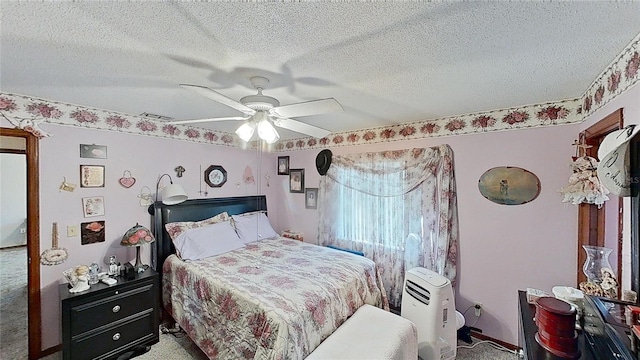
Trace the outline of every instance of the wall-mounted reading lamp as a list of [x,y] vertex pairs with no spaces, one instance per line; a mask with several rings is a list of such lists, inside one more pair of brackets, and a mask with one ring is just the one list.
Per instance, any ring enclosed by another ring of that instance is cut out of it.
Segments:
[[155,202],[148,207],[148,211],[150,215],[155,215],[155,204],[158,200],[159,184],[161,180],[164,176],[168,176],[170,180],[170,185],[165,186],[162,190],[162,203],[166,205],[173,205],[181,203],[188,199],[185,189],[179,184],[174,184],[170,175],[165,173],[159,177],[156,185]]

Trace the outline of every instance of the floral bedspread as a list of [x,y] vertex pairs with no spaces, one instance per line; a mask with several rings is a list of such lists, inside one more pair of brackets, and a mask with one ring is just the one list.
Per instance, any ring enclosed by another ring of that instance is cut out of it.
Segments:
[[362,256],[283,238],[250,242],[246,247],[202,260],[185,262],[172,254],[163,265],[163,303],[173,317],[209,358],[234,359],[303,359],[364,303],[388,309],[386,294],[374,262]]

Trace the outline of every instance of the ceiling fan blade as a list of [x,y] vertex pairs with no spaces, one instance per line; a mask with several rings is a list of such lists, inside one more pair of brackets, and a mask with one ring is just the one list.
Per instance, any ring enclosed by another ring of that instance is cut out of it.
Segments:
[[275,116],[284,118],[295,117],[300,117],[342,111],[343,109],[339,102],[333,98],[329,98],[325,99],[315,100],[276,107],[270,109],[270,113]]
[[237,101],[230,98],[211,89],[207,87],[196,85],[184,84],[180,84],[181,87],[194,91],[201,95],[225,105],[235,109],[247,115],[254,115],[256,111],[252,109]]
[[330,134],[331,132],[327,130],[311,125],[295,120],[287,118],[274,118],[273,121],[274,125],[290,130],[318,138],[322,138]]
[[198,119],[184,120],[170,121],[166,123],[175,125],[180,124],[185,124],[200,123],[207,122],[228,121],[234,121],[247,120],[251,117],[243,117],[237,116],[239,117],[228,117],[210,118]]

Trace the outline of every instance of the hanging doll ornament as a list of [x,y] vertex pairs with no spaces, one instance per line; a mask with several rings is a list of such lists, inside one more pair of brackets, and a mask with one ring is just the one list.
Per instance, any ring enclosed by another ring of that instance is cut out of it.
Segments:
[[574,173],[569,177],[569,184],[559,190],[564,195],[562,202],[578,205],[582,203],[595,204],[600,208],[608,198],[609,191],[601,183],[597,175],[597,171],[598,161],[594,158],[586,155],[586,149],[592,146],[586,145],[581,138],[581,141],[574,141],[573,145],[576,146],[576,156],[573,157],[573,161],[570,165]]
[[141,208],[142,207],[146,207],[153,204],[153,200],[151,195],[151,191],[149,187],[145,186],[142,186],[144,187],[140,190],[140,194],[138,196]]

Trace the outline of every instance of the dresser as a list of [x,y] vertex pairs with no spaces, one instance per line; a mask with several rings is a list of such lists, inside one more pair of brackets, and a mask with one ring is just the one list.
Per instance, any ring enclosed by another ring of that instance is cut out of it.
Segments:
[[[590,296],[585,296],[584,315],[580,321],[580,324],[584,330],[578,331],[578,343],[581,354],[579,360],[634,360],[639,359],[629,351],[630,345],[628,335],[628,327],[615,322],[612,315],[615,308],[621,308],[621,303]],[[519,345],[523,351],[523,358],[531,360],[559,360],[563,359],[552,354],[539,345],[534,338],[537,328],[534,320],[535,312],[535,305],[527,303],[526,291],[519,291]]]
[[68,284],[61,284],[59,288],[62,310],[62,335],[63,359],[108,359],[139,347],[152,345],[159,341],[159,293],[159,275],[150,268],[144,272],[136,275],[136,279],[128,280],[116,276],[117,283],[110,286],[100,282],[91,286],[89,290],[74,294],[68,292]]

